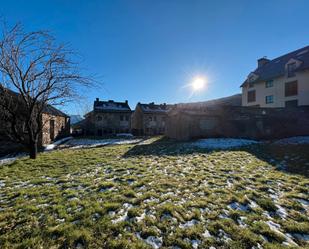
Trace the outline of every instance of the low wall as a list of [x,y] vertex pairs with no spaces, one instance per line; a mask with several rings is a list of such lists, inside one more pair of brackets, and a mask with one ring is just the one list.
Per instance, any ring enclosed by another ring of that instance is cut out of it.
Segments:
[[188,140],[194,138],[217,137],[245,138],[256,139],[271,139],[303,135],[309,135],[309,107],[288,108],[270,108],[221,106],[196,110],[183,108],[176,108],[170,112],[167,119],[165,136],[179,140]]

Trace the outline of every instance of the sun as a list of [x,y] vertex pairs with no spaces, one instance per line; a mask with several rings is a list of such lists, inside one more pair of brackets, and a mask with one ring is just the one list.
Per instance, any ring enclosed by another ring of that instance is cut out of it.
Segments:
[[193,91],[197,91],[202,90],[205,86],[206,82],[205,78],[200,77],[197,77],[192,81],[191,85],[193,89]]

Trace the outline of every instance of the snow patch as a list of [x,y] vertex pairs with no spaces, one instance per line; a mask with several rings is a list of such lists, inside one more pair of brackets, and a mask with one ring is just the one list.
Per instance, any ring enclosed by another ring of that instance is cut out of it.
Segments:
[[137,143],[141,141],[141,139],[122,139],[118,138],[120,139],[72,139],[64,143],[64,145],[73,149],[86,148],[91,148],[109,145],[115,145],[128,144],[132,144]]
[[203,139],[197,140],[198,141],[192,143],[193,146],[196,146],[201,148],[214,149],[226,149],[238,147],[246,146],[254,144],[257,144],[258,142],[254,140],[243,139],[223,138],[211,138],[207,139]]
[[291,145],[304,144],[309,144],[309,136],[298,136],[294,137],[291,137],[278,140],[274,142],[274,144],[283,145],[287,145],[287,144]]
[[205,238],[209,238],[212,237],[212,236],[207,229],[206,229],[204,233],[201,235]]
[[181,224],[180,223],[179,228],[186,228],[191,227],[198,224],[200,222],[198,220],[194,219],[191,220],[186,222],[187,223]]
[[113,224],[124,221],[129,217],[127,216],[129,209],[130,209],[134,206],[133,205],[128,203],[124,203],[123,205],[123,209],[120,210],[118,214],[119,215],[120,215],[117,219],[113,220],[112,219],[112,223],[115,223]]
[[142,240],[153,248],[155,249],[159,249],[162,245],[163,244],[163,240],[162,237],[149,236],[145,239],[142,238],[140,234],[141,233],[136,233],[137,238],[141,240]]
[[286,242],[284,243],[287,245],[298,246],[289,236],[283,233],[279,230],[281,227],[280,225],[272,221],[267,221],[266,223],[272,231],[273,231],[281,235],[285,238]]
[[1,157],[0,160],[0,165],[14,162],[16,160],[22,157],[27,156],[27,154],[25,153],[19,153],[17,154],[11,155],[13,154],[11,154],[4,157]]
[[73,137],[65,137],[65,138],[58,140],[53,143],[46,146],[45,147],[44,151],[50,151],[54,149],[59,145],[68,141],[71,139],[73,139]]
[[298,240],[307,241],[309,241],[309,234],[305,234],[295,233],[291,235]]
[[237,210],[247,212],[249,210],[249,206],[248,205],[244,205],[237,202],[234,202],[230,204],[229,203],[228,208],[235,210]]

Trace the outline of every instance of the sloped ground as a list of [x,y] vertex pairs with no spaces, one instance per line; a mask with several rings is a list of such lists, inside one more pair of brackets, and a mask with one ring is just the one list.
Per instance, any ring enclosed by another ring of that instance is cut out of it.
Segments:
[[18,160],[10,165],[3,165],[0,169],[0,248],[175,248],[208,248],[212,246],[216,248],[282,248],[287,246],[302,247],[309,247],[309,180],[308,176],[309,158],[309,145],[294,145],[254,144],[246,147],[214,151],[193,147],[185,144],[153,139],[141,144],[119,145],[79,150],[64,150],[41,154],[36,162],[26,159]]

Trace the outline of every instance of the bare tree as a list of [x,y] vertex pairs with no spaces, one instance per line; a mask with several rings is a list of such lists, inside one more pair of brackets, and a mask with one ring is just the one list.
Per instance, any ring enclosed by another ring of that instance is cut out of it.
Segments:
[[[38,149],[38,140],[43,128],[42,114],[47,105],[61,105],[76,98],[78,90],[81,86],[90,86],[92,82],[91,78],[81,76],[79,65],[75,62],[75,54],[63,44],[58,45],[52,35],[47,31],[25,32],[21,24],[17,24],[11,29],[7,29],[4,25],[2,36],[0,42],[0,104],[2,119],[8,123],[7,136],[14,140],[27,145],[30,153],[30,158],[36,158]],[[14,91],[17,95],[14,98]]]

